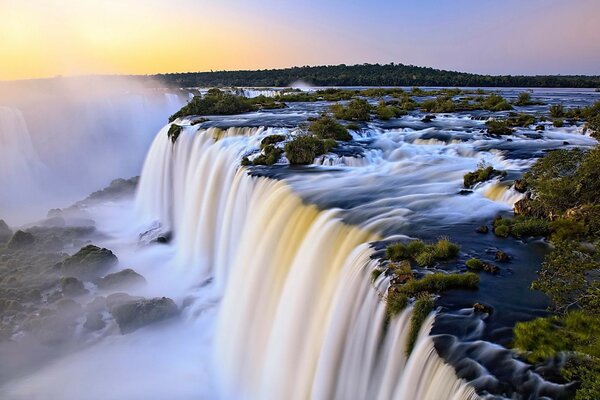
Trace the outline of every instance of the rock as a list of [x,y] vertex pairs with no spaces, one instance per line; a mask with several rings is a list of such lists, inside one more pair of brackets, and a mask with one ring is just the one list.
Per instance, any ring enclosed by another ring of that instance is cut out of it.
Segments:
[[102,315],[98,312],[88,312],[86,315],[86,320],[83,325],[85,329],[92,331],[97,331],[102,329],[106,326],[106,322],[103,320]]
[[461,189],[463,190],[460,190],[458,194],[464,196],[473,194],[473,191],[471,190],[465,189]]
[[88,279],[97,277],[116,264],[118,261],[117,257],[109,250],[105,248],[100,248],[94,245],[88,245],[83,247],[75,254],[69,257],[60,263],[58,265],[63,275],[68,276],[72,276],[83,279]]
[[71,299],[60,299],[56,304],[56,308],[60,314],[73,317],[81,313],[82,311],[82,306],[77,302]]
[[18,312],[23,310],[23,306],[17,301],[13,299],[0,299],[0,313],[3,314],[15,314]]
[[567,141],[563,141],[563,145],[569,145],[571,144]]
[[527,198],[523,198],[515,203],[513,209],[514,213],[517,215],[540,216],[541,210],[537,210],[531,199]]
[[156,222],[150,226],[147,230],[139,234],[139,240],[141,244],[146,245],[157,243],[164,244],[169,243],[172,239],[172,232],[168,231],[163,231],[161,224]]
[[0,244],[8,242],[13,235],[13,232],[4,220],[0,219]]
[[142,297],[133,297],[126,293],[118,292],[119,293],[114,293],[106,297],[105,302],[106,302],[106,306],[110,311],[114,307],[123,304],[137,301],[145,299]]
[[508,262],[510,259],[509,255],[503,251],[499,250],[495,252],[495,260],[499,262]]
[[491,307],[478,302],[473,305],[473,307],[474,311],[480,313],[485,313],[490,314],[492,310]]
[[35,239],[31,233],[19,230],[13,234],[13,235],[8,243],[8,248],[15,249],[22,248],[30,245],[34,243]]
[[493,274],[497,274],[500,270],[501,269],[497,266],[491,263],[485,262],[482,269],[486,272]]
[[111,308],[111,313],[119,326],[121,333],[126,334],[153,323],[158,322],[173,317],[178,314],[178,309],[173,300],[165,297],[146,300],[140,300],[117,305]]
[[521,179],[517,179],[516,181],[515,179],[513,186],[515,191],[519,192],[520,193],[525,193],[527,190],[527,186],[523,180]]
[[431,121],[437,117],[434,115],[427,115],[420,120],[423,122],[428,123],[433,122]]
[[79,296],[84,294],[89,291],[84,287],[83,282],[78,279],[74,277],[64,277],[60,279],[61,292],[66,296]]
[[116,273],[108,274],[103,279],[98,280],[97,284],[100,289],[121,289],[125,287],[133,286],[138,285],[145,284],[146,282],[145,278],[131,269],[126,269]]
[[535,128],[536,131],[543,131],[545,130],[545,126],[543,125],[537,125]]
[[105,297],[101,296],[96,296],[93,301],[89,302],[86,306],[86,310],[90,312],[98,312],[103,311],[107,309],[107,300]]
[[489,229],[487,225],[482,225],[476,229],[476,232],[482,234],[487,234],[489,231]]

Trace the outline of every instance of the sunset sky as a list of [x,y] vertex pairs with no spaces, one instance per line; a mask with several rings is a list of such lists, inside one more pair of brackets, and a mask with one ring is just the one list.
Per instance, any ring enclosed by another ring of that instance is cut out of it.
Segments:
[[513,0],[491,1],[463,0],[369,0],[311,0],[307,1],[259,0],[0,0],[0,80],[88,74],[139,74],[230,69],[274,68],[301,65],[372,63],[393,62],[488,74],[600,74],[600,0]]

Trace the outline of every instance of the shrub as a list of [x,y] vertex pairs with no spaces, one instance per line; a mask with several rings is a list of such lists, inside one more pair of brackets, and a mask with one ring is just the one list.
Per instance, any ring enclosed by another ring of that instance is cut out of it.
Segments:
[[494,93],[480,100],[480,108],[491,111],[503,111],[510,110],[513,108],[508,101],[501,96]]
[[285,135],[281,135],[275,134],[277,135],[271,135],[266,137],[262,139],[260,146],[262,150],[266,146],[275,144],[283,141],[286,139]]
[[459,253],[460,247],[454,243],[450,242],[450,240],[446,238],[442,238],[434,245],[435,253],[435,259],[449,259],[457,257]]
[[436,255],[435,250],[432,246],[428,246],[415,256],[414,259],[417,264],[418,265],[422,267],[430,266],[434,264],[436,260]]
[[253,165],[265,165],[269,166],[275,164],[279,159],[283,152],[282,150],[278,148],[271,144],[265,146],[262,154],[256,157],[253,161]]
[[551,222],[549,226],[552,233],[551,238],[552,241],[581,240],[586,236],[588,232],[588,228],[583,222],[574,220],[566,219],[559,219]]
[[416,301],[413,307],[411,318],[411,323],[407,341],[407,356],[410,355],[418,338],[419,332],[423,324],[432,310],[434,305],[434,302],[429,295],[423,295]]
[[242,166],[248,166],[252,165],[252,161],[250,161],[248,157],[247,158],[246,156],[242,158],[241,163]]
[[375,282],[379,276],[383,273],[383,270],[378,268],[377,268],[371,271],[371,278],[372,282]]
[[390,318],[401,313],[405,309],[408,304],[408,297],[403,294],[393,290],[389,290],[387,295],[386,302],[386,312]]
[[309,131],[321,139],[330,139],[346,141],[351,140],[352,138],[347,129],[336,121],[336,120],[324,114],[319,118],[312,121],[311,122],[308,128]]
[[564,108],[562,104],[561,104],[550,105],[549,110],[550,116],[554,118],[561,118],[565,116],[565,112]]
[[411,255],[407,248],[407,245],[403,243],[394,243],[386,246],[386,257],[392,261],[400,261],[411,257]]
[[439,96],[436,98],[427,100],[421,103],[421,110],[426,112],[441,113],[447,113],[456,111],[456,107],[454,102],[450,96]]
[[513,133],[513,129],[511,128],[509,123],[505,120],[490,119],[486,122],[487,132],[491,135],[509,135]]
[[467,260],[465,264],[469,269],[478,271],[483,269],[485,265],[485,263],[481,260],[476,258],[472,258],[468,260]]
[[511,229],[510,227],[510,233],[519,238],[525,237],[536,236],[546,236],[549,232],[549,226],[547,221],[542,219],[534,218],[526,218],[518,217],[514,219]]
[[345,106],[338,104],[332,105],[330,108],[336,118],[341,119],[347,120],[362,121],[370,121],[370,115],[371,107],[367,101],[362,99],[353,99]]
[[500,225],[502,226],[495,227],[494,230],[494,234],[499,237],[505,238],[509,236],[510,234],[510,227],[505,225]]
[[559,128],[564,126],[564,120],[559,118],[558,119],[554,119],[553,124],[553,126]]
[[361,129],[360,125],[356,124],[358,123],[351,123],[353,122],[346,124],[346,129],[351,130],[357,131]]
[[388,120],[399,116],[405,114],[405,111],[392,105],[386,105],[385,101],[381,100],[378,105],[375,111],[379,119],[384,120]]
[[325,142],[321,139],[307,135],[303,135],[295,138],[290,142],[286,143],[285,148],[286,157],[287,157],[291,164],[304,165],[311,164],[314,160],[316,156],[323,154],[326,152]]
[[512,114],[506,121],[509,126],[514,127],[526,127],[532,125],[536,122],[536,118],[532,115],[521,113],[518,114],[514,113],[510,113]]
[[437,273],[427,275],[421,279],[410,280],[398,288],[403,293],[412,298],[422,292],[436,293],[440,293],[447,290],[456,289],[477,289],[479,282],[479,277],[473,273],[468,272],[466,273],[453,274]]
[[469,188],[473,186],[477,183],[483,182],[491,179],[497,176],[503,176],[507,173],[497,170],[490,166],[481,165],[477,170],[468,173],[464,175],[463,180],[464,187]]
[[459,246],[451,242],[446,238],[442,238],[434,244],[429,245],[420,240],[416,240],[406,243],[395,243],[387,246],[386,251],[386,257],[392,261],[400,261],[409,259],[413,259],[420,267],[431,266],[437,260],[446,260],[457,257],[459,250]]
[[531,96],[529,92],[521,92],[518,97],[517,102],[516,100],[515,104],[521,106],[526,106],[532,104],[531,100]]

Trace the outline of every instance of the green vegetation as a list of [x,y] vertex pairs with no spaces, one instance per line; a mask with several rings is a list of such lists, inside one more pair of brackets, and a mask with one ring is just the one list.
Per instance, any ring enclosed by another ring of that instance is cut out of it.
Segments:
[[419,332],[423,324],[432,310],[434,305],[434,302],[429,295],[423,295],[415,301],[412,312],[411,319],[410,330],[408,335],[406,352],[407,356],[411,354],[418,337]]
[[307,165],[312,163],[315,157],[326,153],[335,146],[335,141],[330,139],[325,139],[325,140],[309,135],[302,135],[285,144],[285,152],[290,164],[297,165]]
[[379,64],[341,65],[305,67],[296,67],[281,69],[246,71],[224,71],[163,74],[140,78],[153,82],[157,80],[170,86],[183,87],[226,87],[230,86],[255,87],[284,87],[300,80],[316,86],[457,86],[480,87],[583,87],[596,88],[600,86],[600,77],[596,76],[490,76],[448,71],[416,66],[390,63],[383,65]]
[[509,135],[513,133],[513,130],[509,122],[505,120],[492,119],[485,122],[488,134],[493,135]]
[[346,106],[339,104],[333,104],[330,108],[335,118],[351,121],[370,121],[370,116],[371,106],[366,100],[360,99],[352,99]]
[[513,108],[508,101],[501,96],[493,93],[488,96],[478,100],[480,108],[483,109],[496,112],[501,111],[511,110]]
[[[283,150],[274,146],[273,144],[269,144],[264,146],[260,155],[253,159],[252,163],[256,166],[257,165],[265,165],[269,166],[277,163],[280,157],[283,153]],[[242,164],[244,166],[244,159]]]
[[276,101],[275,99],[263,96],[259,96],[252,99],[216,89],[211,89],[203,96],[195,96],[183,107],[169,118],[169,122],[172,122],[178,118],[193,115],[228,115],[244,113],[261,109],[283,108],[285,104]]
[[178,125],[174,124],[172,124],[169,128],[167,135],[173,144],[174,143],[175,143],[180,134],[182,130],[182,127]]
[[463,180],[463,184],[465,188],[472,188],[475,184],[489,180],[499,176],[505,176],[507,172],[496,170],[491,166],[483,164],[480,164],[477,170],[468,173],[464,175]]
[[442,238],[433,244],[426,244],[420,240],[416,240],[406,243],[397,243],[391,244],[386,247],[386,257],[392,261],[400,261],[412,259],[421,267],[431,266],[437,261],[449,260],[457,257],[460,249],[459,246],[451,242],[446,238]]
[[485,265],[485,263],[481,260],[476,258],[472,258],[468,260],[467,260],[465,264],[469,269],[478,271],[483,269]]
[[[557,315],[516,324],[514,346],[532,363],[541,362],[561,355],[567,358],[560,372],[564,379],[578,382],[577,399],[600,398],[600,344],[598,340],[600,327],[600,254],[597,249],[600,244],[600,147],[587,151],[578,149],[552,151],[534,164],[524,178],[531,191],[531,195],[515,204],[515,213],[519,214],[512,222],[502,222],[515,235],[539,234],[548,236],[554,248],[546,257],[538,273],[538,279],[532,283],[532,289],[543,291],[551,300],[550,310]],[[564,109],[560,106],[552,106],[551,113],[554,118],[577,115],[594,115],[593,106],[577,111]]]
[[420,106],[422,111],[426,112],[439,113],[447,113],[456,111],[456,107],[454,102],[450,96],[440,96],[434,99],[425,100]]
[[261,149],[263,149],[267,146],[269,145],[273,145],[283,141],[287,138],[285,135],[270,135],[261,140],[261,144],[260,145]]
[[533,217],[517,216],[513,219],[505,218],[498,218],[493,221],[494,233],[497,236],[507,238],[510,234],[517,238],[534,237],[542,237],[548,235],[550,232],[550,224],[544,219]]
[[432,293],[439,293],[453,289],[477,289],[479,282],[479,278],[477,274],[468,272],[466,273],[449,274],[443,273],[436,273],[427,275],[420,279],[411,279],[399,287],[399,292],[410,297],[414,297],[423,292]]
[[559,118],[553,121],[553,126],[559,128],[564,126],[564,120]]
[[382,120],[387,120],[401,116],[407,113],[399,107],[390,104],[386,104],[385,100],[381,100],[375,110],[377,117]]
[[308,131],[315,135],[321,139],[331,139],[343,141],[347,141],[352,139],[352,136],[349,134],[348,130],[334,119],[324,113],[321,117],[310,122],[308,129]]
[[518,98],[514,103],[515,105],[520,106],[541,105],[545,104],[544,103],[535,101],[532,101],[530,92],[521,92],[518,97]]
[[564,108],[562,104],[560,104],[550,105],[549,110],[550,116],[554,118],[561,118],[565,116]]

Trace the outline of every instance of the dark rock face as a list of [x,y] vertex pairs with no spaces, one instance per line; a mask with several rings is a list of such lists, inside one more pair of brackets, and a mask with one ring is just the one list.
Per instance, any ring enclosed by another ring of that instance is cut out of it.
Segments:
[[5,243],[9,241],[13,234],[13,232],[4,220],[0,219],[0,244]]
[[476,232],[482,234],[487,234],[489,231],[489,229],[487,225],[482,225],[476,229]]
[[116,273],[108,274],[103,279],[98,280],[97,284],[100,289],[119,289],[130,286],[145,284],[146,282],[145,278],[141,275],[131,269],[126,269]]
[[119,326],[120,330],[124,334],[132,332],[147,325],[173,317],[178,314],[178,309],[173,300],[165,297],[146,300],[140,300],[132,302],[128,302],[112,307],[110,311]]
[[67,258],[63,262],[58,265],[63,275],[77,277],[83,279],[88,279],[97,277],[116,264],[118,260],[116,256],[110,250],[92,245],[87,245],[79,250],[76,254]]
[[60,279],[61,292],[66,296],[77,296],[82,295],[88,292],[85,288],[82,281],[74,277],[64,277]]
[[522,180],[520,179],[518,179],[514,181],[514,185],[513,186],[516,191],[520,193],[524,193],[527,191],[527,187],[526,183]]
[[19,230],[13,234],[13,235],[8,243],[8,248],[15,249],[22,248],[30,245],[34,243],[35,239],[31,233]]

